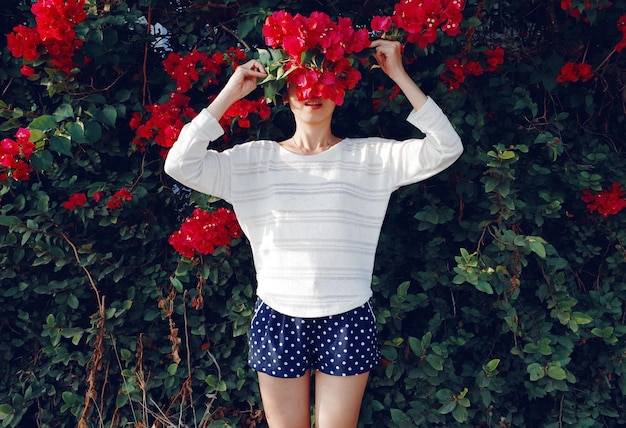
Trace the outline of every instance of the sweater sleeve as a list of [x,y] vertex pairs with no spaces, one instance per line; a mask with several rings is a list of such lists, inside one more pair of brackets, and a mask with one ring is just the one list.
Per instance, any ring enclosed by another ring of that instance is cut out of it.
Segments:
[[217,120],[205,109],[190,122],[183,127],[177,140],[171,148],[167,156],[164,167],[165,172],[180,183],[190,188],[203,193],[228,200],[230,192],[230,160],[227,154],[207,149],[210,142],[214,141],[223,134],[223,129]]
[[393,144],[391,156],[394,167],[394,182],[398,187],[424,180],[446,169],[459,158],[463,151],[463,146],[460,138],[447,117],[436,103],[429,97],[426,103],[418,110],[414,110],[407,116],[407,121],[422,131],[426,136],[422,139],[410,139]]

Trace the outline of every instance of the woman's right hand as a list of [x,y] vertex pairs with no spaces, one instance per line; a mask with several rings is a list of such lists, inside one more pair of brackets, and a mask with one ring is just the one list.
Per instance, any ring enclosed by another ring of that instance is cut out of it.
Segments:
[[207,108],[214,117],[218,119],[221,118],[225,111],[234,103],[250,94],[258,86],[258,80],[268,76],[262,64],[258,61],[253,59],[237,67],[227,83],[214,100]]

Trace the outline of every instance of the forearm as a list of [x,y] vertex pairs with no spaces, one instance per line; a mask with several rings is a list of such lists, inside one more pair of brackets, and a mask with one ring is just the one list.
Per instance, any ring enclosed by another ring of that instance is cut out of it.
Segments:
[[402,91],[405,96],[412,106],[414,110],[419,110],[426,102],[428,98],[427,96],[403,69],[402,72],[397,76],[393,76],[392,78],[394,81]]
[[231,94],[228,90],[222,90],[206,108],[207,111],[215,118],[219,121],[220,119],[231,105],[235,103],[239,98],[235,95]]

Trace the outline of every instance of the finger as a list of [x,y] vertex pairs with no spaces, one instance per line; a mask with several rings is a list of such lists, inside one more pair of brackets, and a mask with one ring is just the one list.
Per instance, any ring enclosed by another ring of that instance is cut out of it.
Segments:
[[267,74],[264,67],[261,63],[254,59],[247,62],[247,63],[243,65],[244,69],[245,69],[252,71],[250,72]]

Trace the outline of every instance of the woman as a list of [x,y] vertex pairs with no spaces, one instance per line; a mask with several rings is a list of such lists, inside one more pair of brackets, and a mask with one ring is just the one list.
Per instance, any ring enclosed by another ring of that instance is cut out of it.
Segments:
[[310,374],[314,372],[315,424],[322,428],[355,427],[369,371],[379,362],[374,316],[369,305],[375,251],[390,195],[398,187],[423,180],[447,168],[462,154],[461,140],[440,108],[418,88],[403,67],[400,43],[377,39],[371,45],[380,68],[400,87],[413,109],[407,120],[427,135],[424,139],[393,141],[380,138],[341,139],[333,135],[330,125],[335,103],[323,98],[299,100],[294,85],[288,85],[288,104],[295,118],[296,128],[292,137],[282,142],[257,141],[239,145],[220,153],[207,149],[207,144],[221,136],[223,131],[218,121],[230,105],[249,94],[266,75],[264,67],[254,59],[238,67],[214,101],[182,130],[165,163],[165,171],[181,183],[198,191],[223,198],[232,204],[243,230],[251,243],[257,275],[257,303],[250,333],[249,365],[257,371],[266,418],[271,428],[310,428]]

